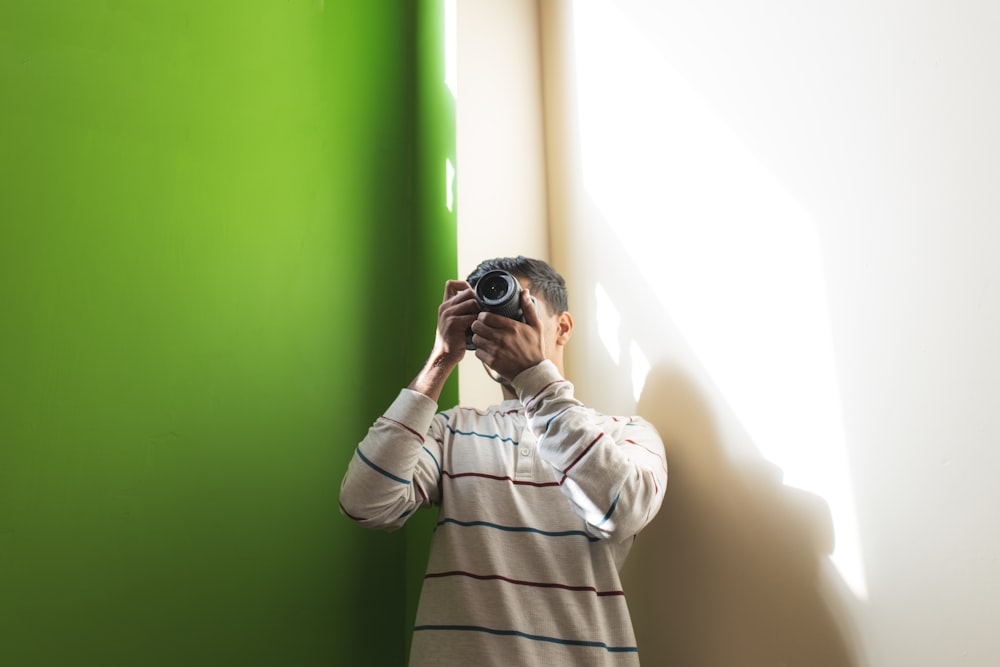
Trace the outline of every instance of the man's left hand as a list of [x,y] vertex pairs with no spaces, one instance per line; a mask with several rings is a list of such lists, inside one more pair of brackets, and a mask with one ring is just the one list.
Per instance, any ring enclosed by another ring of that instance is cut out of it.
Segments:
[[530,297],[529,291],[524,289],[521,294],[521,306],[525,319],[523,323],[495,313],[482,311],[471,327],[474,335],[472,341],[477,347],[476,356],[494,371],[509,381],[522,372],[546,359],[543,328],[535,302]]

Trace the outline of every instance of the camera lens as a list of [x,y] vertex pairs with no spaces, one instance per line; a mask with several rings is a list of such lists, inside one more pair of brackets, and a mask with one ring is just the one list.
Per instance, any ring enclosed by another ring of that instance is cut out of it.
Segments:
[[509,291],[511,286],[505,276],[499,275],[490,277],[482,282],[486,283],[482,286],[481,294],[484,299],[491,301],[498,301],[503,299]]
[[481,309],[496,313],[512,319],[523,321],[523,314],[520,307],[520,298],[521,288],[515,277],[506,271],[496,270],[484,275],[477,283],[475,290],[477,301]]

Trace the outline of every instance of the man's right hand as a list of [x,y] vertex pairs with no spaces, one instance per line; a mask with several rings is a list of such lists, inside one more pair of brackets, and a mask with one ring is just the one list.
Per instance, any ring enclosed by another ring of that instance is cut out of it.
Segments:
[[438,310],[438,323],[433,357],[444,363],[455,365],[464,357],[466,350],[466,334],[478,315],[479,311],[474,292],[469,283],[463,280],[450,280],[446,282],[443,300]]
[[474,292],[469,283],[463,280],[450,280],[446,282],[443,300],[438,310],[438,321],[434,348],[425,366],[409,385],[410,389],[420,392],[437,401],[445,382],[455,367],[464,357],[466,350],[466,333],[478,315],[479,309]]

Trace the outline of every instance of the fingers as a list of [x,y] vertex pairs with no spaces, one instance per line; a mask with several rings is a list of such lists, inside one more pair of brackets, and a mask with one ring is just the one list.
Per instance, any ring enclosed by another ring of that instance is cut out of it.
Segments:
[[449,355],[453,352],[456,359],[460,359],[467,346],[466,335],[468,330],[478,313],[478,308],[473,291],[466,281],[456,280],[450,280],[445,283],[444,298],[438,309],[437,342]]
[[447,280],[445,286],[443,301],[447,301],[458,294],[467,290],[472,291],[471,285],[467,281],[461,280]]
[[508,318],[485,311],[478,313],[471,323],[470,328],[473,333],[472,341],[479,349],[492,350],[498,345],[498,340],[501,334],[501,330],[497,327],[492,325],[505,325]]
[[502,325],[513,321],[501,316],[485,313],[481,313],[472,323],[470,328],[473,332],[472,341],[476,348],[475,356],[491,367],[497,362],[497,355],[508,348],[507,337],[505,330],[501,328],[494,328],[484,321],[488,318],[501,318],[498,323]]
[[473,333],[472,341],[477,347],[492,346],[492,336],[489,335],[490,327],[483,322],[483,318],[489,314],[484,311],[479,313],[470,324],[470,328]]
[[474,316],[479,311],[473,290],[466,281],[456,280],[450,280],[446,282],[443,301],[439,307],[439,317],[448,316]]
[[514,342],[518,337],[518,327],[524,327],[522,323],[504,316],[486,311],[481,311],[474,318],[470,326],[474,334],[473,341],[477,346],[484,348],[488,351],[495,351],[501,348],[512,347]]
[[482,312],[472,324],[473,337],[472,341],[477,347],[476,356],[494,371],[507,378],[514,378],[525,369],[538,363],[546,358],[542,342],[541,331],[526,324],[494,313]]
[[479,313],[479,307],[474,298],[470,298],[461,292],[440,305],[439,310],[439,318],[459,318],[465,321],[463,326],[469,326],[476,318]]

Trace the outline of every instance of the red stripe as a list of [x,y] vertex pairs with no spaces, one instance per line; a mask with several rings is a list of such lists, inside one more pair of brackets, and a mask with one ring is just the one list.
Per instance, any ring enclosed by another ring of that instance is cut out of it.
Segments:
[[343,513],[351,520],[359,522],[366,521],[366,519],[352,515],[345,509],[342,503],[340,503],[340,508]]
[[630,439],[626,439],[624,442],[638,447],[643,449],[651,454],[655,456],[662,461],[663,457],[658,453]]
[[564,379],[559,379],[551,382],[546,385],[538,392],[527,401],[524,405],[526,410],[532,402],[533,402],[547,389],[552,386],[556,384],[562,383],[567,381]]
[[396,420],[387,417],[383,415],[379,418],[381,419],[397,425],[403,428],[413,434],[419,439],[421,443],[424,443],[424,436],[405,424]]
[[452,479],[456,479],[464,477],[473,477],[489,479],[500,481],[506,481],[518,485],[522,485],[538,487],[560,486],[562,482],[532,482],[520,480],[516,480],[508,476],[498,476],[481,473],[472,472],[464,473],[452,473],[442,469],[442,474]]
[[568,473],[591,449],[605,434],[601,433],[587,447],[564,471],[564,473]]
[[520,407],[505,411],[489,410],[481,410],[476,408],[459,406],[457,409],[461,411],[473,412],[480,416],[485,416],[498,415],[503,416],[520,412],[525,408]]
[[447,571],[449,572],[431,573],[426,574],[424,578],[439,578],[455,576],[461,576],[468,577],[480,580],[498,580],[513,584],[541,588],[553,588],[572,591],[585,592],[591,592],[600,597],[609,596],[624,596],[624,591],[620,590],[604,591],[600,591],[591,586],[573,586],[564,584],[541,582],[535,582],[513,579],[499,575],[481,575],[463,571]]

